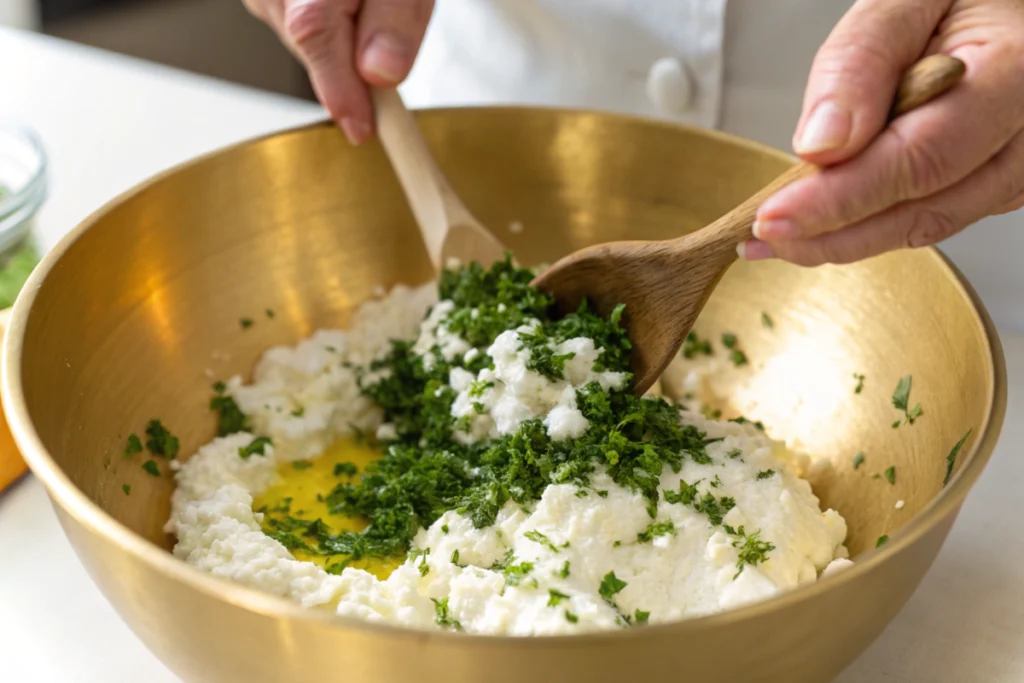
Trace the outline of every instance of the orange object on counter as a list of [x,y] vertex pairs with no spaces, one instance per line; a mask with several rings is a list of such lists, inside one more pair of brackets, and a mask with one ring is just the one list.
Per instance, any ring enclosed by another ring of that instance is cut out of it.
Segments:
[[[8,425],[2,411],[0,411],[0,494],[16,480],[24,474],[28,469],[14,441]],[[9,315],[9,310],[0,311],[0,335],[1,337]]]

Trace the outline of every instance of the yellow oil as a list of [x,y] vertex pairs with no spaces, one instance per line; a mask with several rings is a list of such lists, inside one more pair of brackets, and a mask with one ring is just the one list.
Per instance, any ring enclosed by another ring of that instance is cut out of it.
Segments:
[[[319,518],[334,533],[363,530],[369,524],[365,518],[332,515],[323,499],[340,483],[350,483],[359,476],[334,475],[335,466],[342,463],[353,463],[360,474],[370,462],[380,457],[381,453],[369,444],[350,438],[344,438],[335,443],[317,457],[299,464],[284,462],[278,464],[279,481],[254,499],[253,508],[259,510],[265,506],[268,516],[282,518],[288,516],[303,520],[314,521]],[[363,569],[383,579],[405,558],[364,558],[350,562],[347,566]],[[298,560],[309,561],[323,566],[347,559],[345,555],[318,555],[295,549],[293,553]]]

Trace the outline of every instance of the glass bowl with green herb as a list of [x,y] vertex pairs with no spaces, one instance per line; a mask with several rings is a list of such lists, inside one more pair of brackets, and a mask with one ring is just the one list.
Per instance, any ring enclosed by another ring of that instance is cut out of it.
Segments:
[[39,248],[35,242],[32,228],[36,214],[46,199],[47,191],[46,172],[47,166],[46,153],[38,135],[27,126],[14,122],[0,121],[0,310],[11,306],[32,270],[39,261]]

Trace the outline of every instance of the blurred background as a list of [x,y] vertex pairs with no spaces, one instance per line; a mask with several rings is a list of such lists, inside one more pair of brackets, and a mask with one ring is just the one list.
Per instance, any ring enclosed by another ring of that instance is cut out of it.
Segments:
[[33,30],[76,42],[283,94],[314,99],[303,69],[266,26],[249,15],[239,0],[0,0],[0,25]]

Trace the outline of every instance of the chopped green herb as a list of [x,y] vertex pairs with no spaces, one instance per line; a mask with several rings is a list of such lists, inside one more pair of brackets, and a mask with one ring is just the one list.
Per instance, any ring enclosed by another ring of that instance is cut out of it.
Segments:
[[895,466],[891,466],[884,471],[884,477],[891,485],[895,485],[896,475],[896,470]]
[[255,437],[247,446],[238,448],[238,453],[241,458],[247,459],[253,455],[265,456],[265,447],[272,444],[272,440],[268,437]]
[[611,602],[613,596],[625,588],[628,584],[618,579],[613,570],[604,576],[599,588],[599,594],[607,601]]
[[881,479],[881,474],[877,472],[876,472],[872,474],[872,479]]
[[549,598],[547,606],[551,607],[555,607],[565,600],[570,599],[570,596],[555,589],[549,588]]
[[738,367],[747,364],[748,360],[744,352],[738,349],[733,349],[730,354],[730,359],[733,364]]
[[664,535],[676,535],[676,530],[673,521],[671,519],[660,522],[652,523],[642,532],[637,535],[638,542],[643,543],[650,542],[656,537]]
[[123,484],[122,486],[122,490],[126,496],[131,494],[131,486],[128,484]]
[[606,490],[599,490],[596,492],[599,497],[603,498],[607,498],[609,494],[610,493]]
[[763,423],[759,421],[751,421],[746,418],[741,416],[735,418],[731,418],[727,421],[732,422],[739,424],[744,424],[749,423],[751,424],[760,431],[765,431],[765,427]]
[[135,434],[133,433],[129,435],[124,452],[124,457],[129,457],[135,454],[142,452],[143,448],[140,438]]
[[565,612],[565,617],[568,622],[573,624],[578,623],[579,619],[577,615],[567,610]]
[[179,449],[179,440],[166,429],[159,420],[153,419],[148,423],[145,433],[148,438],[146,444],[147,449],[154,455],[168,459],[174,459],[178,453]]
[[650,613],[649,611],[642,611],[637,609],[634,614],[635,621],[638,625],[641,624],[648,623],[649,619]]
[[762,312],[761,317],[761,321],[763,326],[768,329],[774,329],[774,324],[772,318],[766,312]]
[[358,471],[357,467],[354,463],[348,462],[336,463],[333,469],[333,477],[345,476],[352,477],[356,475]]
[[254,321],[249,318],[240,318],[240,324],[243,329],[247,329],[253,325]]
[[735,334],[726,332],[722,334],[721,340],[724,346],[728,349],[735,349],[737,342],[737,338]]
[[742,452],[738,449],[732,449],[727,454],[730,459],[740,459],[742,462]]
[[889,539],[888,535],[882,535],[877,539],[875,547],[879,548],[886,544]]
[[943,483],[944,485],[948,483],[952,475],[958,454],[971,434],[973,428],[970,428],[952,448],[946,459],[946,471]]
[[290,415],[294,417],[302,417],[305,411],[304,407],[301,406],[291,411]]
[[443,524],[441,528],[443,534],[447,535],[449,532],[449,527],[447,524]]
[[712,355],[713,351],[709,340],[701,340],[698,336],[696,332],[692,331],[686,337],[682,350],[682,354],[686,359],[691,359],[699,355]]
[[[904,422],[912,425],[917,418],[923,413],[920,403],[916,404],[911,408],[909,406],[909,398],[912,385],[912,375],[906,375],[900,379],[892,397],[892,404],[899,410],[904,411]],[[893,425],[895,429],[900,426],[900,421],[896,421]]]
[[297,470],[304,470],[312,467],[312,462],[305,460],[297,460],[291,462],[292,467]]
[[756,474],[756,479],[759,480],[769,479],[775,475],[775,471],[771,469],[760,471]]
[[566,560],[558,574],[560,578],[565,579],[570,576],[570,561]]
[[265,312],[267,318],[272,319],[275,317],[275,313],[273,310],[268,308]]
[[440,626],[445,628],[449,628],[457,631],[461,631],[462,627],[459,621],[451,617],[449,605],[449,599],[447,596],[439,600],[431,597],[431,599],[435,606],[435,623]]
[[158,464],[154,460],[150,459],[142,463],[142,468],[151,475],[156,476],[161,476]]
[[854,456],[853,461],[853,467],[855,471],[864,463],[865,459],[865,455],[863,451],[860,451]]
[[772,543],[760,540],[760,531],[756,531],[748,535],[745,532],[744,527],[740,526],[736,533],[737,539],[733,541],[733,548],[739,548],[736,574],[734,576],[734,580],[739,577],[745,566],[755,566],[766,561],[768,553],[776,549]]
[[547,536],[540,532],[535,530],[531,530],[524,533],[524,537],[527,539],[545,546],[553,552],[558,552],[562,549],[569,547],[569,540],[557,547]]
[[718,474],[716,474],[713,479],[710,483],[710,486],[714,488],[719,488],[722,486],[722,482]]
[[242,412],[232,397],[226,393],[226,385],[222,382],[216,382],[213,387],[216,395],[211,400],[209,405],[210,409],[218,412],[218,424],[217,433],[219,437],[250,430],[249,420]]
[[460,557],[459,549],[455,549],[452,553],[451,558],[451,563],[457,565],[459,564],[459,555]]
[[901,420],[896,420],[891,425],[893,429],[895,429],[899,428],[901,424]]
[[863,391],[865,375],[856,373],[852,376],[858,381],[854,389],[854,394],[859,394]]

